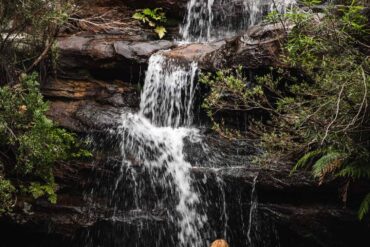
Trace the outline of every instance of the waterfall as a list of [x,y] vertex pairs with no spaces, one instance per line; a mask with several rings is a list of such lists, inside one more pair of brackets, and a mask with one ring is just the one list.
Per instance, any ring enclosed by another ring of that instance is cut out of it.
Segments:
[[241,32],[246,30],[250,26],[255,25],[262,21],[263,17],[268,13],[275,10],[281,13],[285,13],[287,9],[295,4],[296,0],[189,0],[187,8],[187,14],[185,20],[185,24],[180,27],[180,33],[182,36],[184,41],[191,42],[206,42],[231,37],[236,35]]
[[[122,221],[133,226],[137,234],[134,246],[147,246],[149,240],[153,246],[162,246],[165,239],[165,246],[188,247],[205,247],[211,241],[219,237],[227,239],[234,236],[232,220],[228,213],[236,209],[234,205],[225,203],[230,192],[226,190],[226,182],[219,176],[215,181],[218,192],[210,197],[204,192],[205,183],[197,189],[192,177],[192,164],[206,167],[211,167],[220,160],[232,163],[223,153],[221,149],[210,149],[203,141],[199,130],[193,126],[193,110],[196,88],[197,62],[179,62],[165,56],[161,51],[150,57],[141,97],[140,108],[137,113],[123,112],[118,133],[121,162],[113,168],[117,170],[112,187],[106,191],[111,193],[109,203],[113,205],[113,214],[109,216],[114,222]],[[232,36],[261,21],[263,14],[276,9],[282,12],[296,0],[189,0],[186,22],[181,28],[181,33],[185,41],[206,42]],[[256,229],[257,199],[255,188],[257,181],[257,175],[254,180],[250,199],[249,222],[241,221],[241,227],[245,228],[240,231],[246,246],[253,246],[253,235]],[[205,158],[189,162],[189,154],[184,151],[189,143],[201,146],[200,151]],[[155,221],[154,225],[145,225],[148,219]],[[243,209],[240,205],[239,214],[243,217]],[[147,239],[141,238],[149,229]],[[215,222],[211,216],[220,215]],[[138,218],[138,224],[130,224]],[[160,235],[157,240],[154,235]],[[201,189],[203,194],[198,193]]]
[[[185,161],[183,150],[185,138],[198,142],[200,137],[197,129],[191,128],[192,118],[192,108],[195,89],[194,80],[197,69],[196,62],[188,65],[179,65],[159,54],[155,54],[150,58],[144,86],[141,97],[140,111],[136,114],[128,113],[122,115],[122,121],[120,132],[122,137],[121,146],[121,153],[123,158],[122,166],[131,166],[134,174],[135,166],[143,166],[149,175],[149,182],[144,186],[149,186],[155,191],[158,186],[163,193],[158,192],[156,206],[176,207],[174,211],[167,209],[168,219],[174,224],[177,231],[178,246],[203,247],[202,230],[208,218],[199,211],[200,197],[193,187],[190,174],[191,164]],[[137,210],[147,206],[145,201],[140,198],[142,194],[139,187],[135,189],[135,202]],[[144,178],[134,175],[135,180]],[[140,182],[135,182],[136,186]]]
[[213,13],[212,8],[215,0],[189,0],[187,7],[188,12],[187,13],[185,25],[180,27],[180,33],[185,41],[206,41],[211,39],[211,34],[213,18]]

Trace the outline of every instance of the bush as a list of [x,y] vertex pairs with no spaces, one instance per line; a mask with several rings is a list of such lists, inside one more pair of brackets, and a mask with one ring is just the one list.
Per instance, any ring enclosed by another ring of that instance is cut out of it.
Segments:
[[[0,134],[1,150],[0,161],[5,169],[5,175],[18,178],[17,184],[22,191],[31,192],[36,198],[46,194],[51,202],[56,202],[55,190],[56,186],[54,181],[53,170],[53,166],[56,161],[66,160],[71,158],[91,155],[85,150],[81,150],[75,136],[62,129],[55,126],[51,120],[46,117],[48,106],[38,88],[37,75],[33,74],[29,76],[23,75],[19,83],[13,87],[5,86],[0,88]],[[12,190],[9,187],[0,192],[5,194],[2,198],[9,199],[9,195]],[[7,186],[6,180],[2,180],[3,184]]]

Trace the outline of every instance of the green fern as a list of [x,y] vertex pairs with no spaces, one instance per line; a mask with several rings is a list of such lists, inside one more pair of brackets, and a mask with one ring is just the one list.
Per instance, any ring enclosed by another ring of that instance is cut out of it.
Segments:
[[333,173],[339,168],[341,167],[343,162],[342,162],[346,155],[342,153],[337,151],[330,151],[324,155],[319,159],[316,161],[312,168],[312,172],[314,177],[320,179],[320,184],[324,182],[324,179],[326,175]]
[[310,161],[314,160],[313,159],[323,155],[328,151],[325,149],[317,149],[312,151],[311,151],[307,153],[299,159],[295,165],[292,169],[291,173],[293,173],[297,171],[299,169],[304,167],[308,165]]
[[355,180],[363,178],[370,179],[370,166],[363,164],[365,165],[363,165],[359,163],[352,163],[343,168],[338,174],[338,176],[343,177],[347,177],[355,179]]
[[366,195],[361,204],[358,212],[358,217],[361,221],[364,217],[364,216],[368,214],[370,206],[370,193]]

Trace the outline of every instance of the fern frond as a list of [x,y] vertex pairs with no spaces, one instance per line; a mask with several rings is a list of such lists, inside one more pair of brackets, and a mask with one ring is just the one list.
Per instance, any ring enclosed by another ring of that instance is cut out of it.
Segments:
[[370,206],[370,193],[366,195],[361,204],[358,212],[358,216],[361,221],[364,217],[364,216],[368,214]]
[[299,159],[295,165],[292,169],[291,173],[293,173],[297,171],[298,169],[303,167],[307,165],[313,159],[318,157],[319,156],[324,155],[327,151],[327,149],[318,149],[311,151],[307,153]]
[[359,179],[363,178],[370,179],[370,165],[366,165],[364,164],[362,165],[358,163],[353,163],[343,168],[337,175],[341,177],[349,177],[355,179]]
[[345,156],[343,153],[335,151],[331,151],[326,154],[322,156],[319,160],[317,160],[313,166],[312,170],[314,178],[319,178],[319,183],[321,184],[323,183],[325,178],[328,174],[333,173],[342,166],[343,160]]

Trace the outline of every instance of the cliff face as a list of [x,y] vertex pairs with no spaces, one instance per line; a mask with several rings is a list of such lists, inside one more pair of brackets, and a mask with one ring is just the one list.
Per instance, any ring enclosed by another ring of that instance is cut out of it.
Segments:
[[[83,12],[87,16],[101,12],[113,11],[112,18],[119,16],[123,24],[108,30],[90,26],[82,20],[75,20],[76,29],[68,30],[58,40],[60,52],[57,78],[51,78],[42,88],[43,93],[50,102],[49,116],[61,126],[93,140],[97,151],[93,160],[58,164],[54,167],[58,186],[58,203],[53,205],[42,199],[18,198],[15,213],[0,220],[1,246],[7,247],[26,246],[135,246],[135,239],[142,238],[149,246],[153,239],[160,239],[161,246],[172,246],[166,238],[166,232],[155,229],[172,230],[162,208],[146,211],[124,210],[117,213],[111,202],[112,184],[120,162],[118,137],[114,134],[119,124],[122,112],[135,112],[139,106],[140,90],[149,57],[157,51],[171,49],[163,54],[179,63],[196,60],[203,71],[212,71],[223,66],[233,66],[241,64],[246,68],[255,69],[280,65],[277,57],[279,50],[278,38],[285,35],[280,26],[262,26],[254,27],[240,37],[208,44],[195,44],[178,47],[172,40],[177,30],[171,30],[167,40],[158,41],[150,30],[146,30],[130,19],[134,9],[152,4],[170,11],[170,16],[177,16],[185,10],[186,1],[162,0],[148,2],[146,1],[117,0],[113,1],[97,1],[87,6]],[[257,152],[251,143],[232,142],[215,135],[204,127],[205,141],[212,148],[211,152],[224,154],[214,168],[196,166],[198,160],[207,160],[190,141],[186,146],[187,159],[194,165],[192,172],[198,190],[202,192],[202,200],[216,207],[208,212],[209,225],[220,233],[226,230],[231,240],[231,246],[249,246],[248,239],[252,238],[257,246],[323,246],[362,246],[370,241],[368,222],[358,222],[354,208],[344,208],[339,199],[337,190],[339,181],[335,180],[319,187],[307,171],[290,175],[290,167],[286,165],[272,165],[268,167],[252,166],[247,155]],[[129,209],[132,202],[132,191],[123,184],[124,195],[120,197]],[[351,202],[356,204],[362,192],[355,188],[349,192]],[[225,205],[220,202],[220,195],[224,196]],[[147,197],[150,201],[152,195],[148,192]]]

